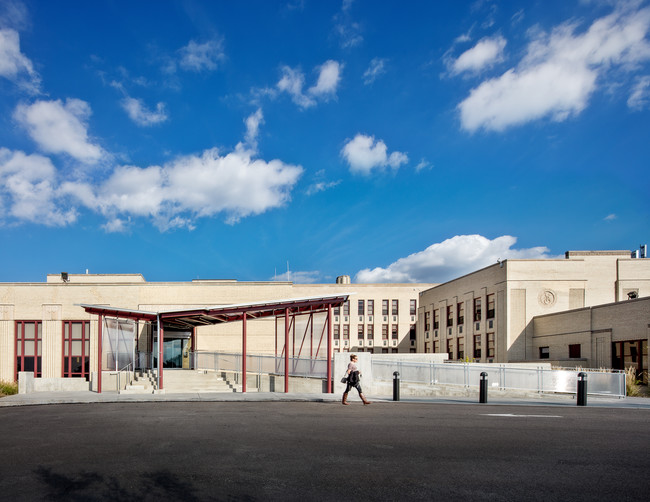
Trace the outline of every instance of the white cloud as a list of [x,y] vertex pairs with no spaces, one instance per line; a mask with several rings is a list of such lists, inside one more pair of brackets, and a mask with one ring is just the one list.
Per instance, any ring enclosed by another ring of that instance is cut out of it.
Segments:
[[386,67],[387,59],[383,58],[373,58],[370,63],[369,67],[364,73],[364,84],[368,85],[373,83],[378,77],[386,72],[385,65]]
[[346,160],[350,166],[352,172],[369,175],[373,169],[387,167],[398,169],[400,165],[408,162],[408,156],[401,152],[394,152],[388,155],[386,144],[381,140],[376,141],[374,137],[361,134],[357,134],[352,140],[348,141],[341,151],[341,154]]
[[[291,96],[293,102],[300,107],[305,109],[315,106],[319,100],[323,101],[335,96],[341,78],[342,64],[336,61],[328,60],[317,68],[319,75],[316,83],[305,92],[303,90],[305,83],[305,77],[301,70],[285,66],[281,67],[282,75],[276,86],[279,92],[285,92]],[[274,94],[266,89],[264,94],[271,95]]]
[[498,260],[513,259],[539,259],[552,258],[547,247],[538,247],[523,249],[512,249],[518,239],[511,236],[502,236],[492,240],[479,235],[459,235],[439,243],[435,243],[424,250],[399,259],[385,268],[363,269],[357,273],[355,280],[360,283],[438,283],[447,281],[493,264]]
[[336,186],[340,184],[341,180],[326,182],[325,181],[321,182],[317,182],[310,185],[306,191],[306,195],[310,196],[323,191],[327,190]]
[[608,215],[604,218],[604,221],[612,221],[616,219],[617,218],[616,214],[613,213]]
[[264,123],[263,113],[261,109],[258,110],[245,119],[246,128],[246,132],[245,139],[248,144],[252,150],[257,151],[257,140],[259,133],[259,129],[260,125]]
[[93,143],[88,136],[87,127],[87,121],[91,113],[90,107],[86,102],[76,99],[67,99],[65,105],[61,100],[51,101],[37,101],[30,105],[21,104],[15,110],[14,117],[28,132],[31,137],[43,151],[57,154],[64,153],[82,162],[90,164],[96,163],[105,156],[104,150],[98,145]]
[[186,227],[191,229],[195,218],[225,214],[227,223],[235,223],[245,216],[260,214],[270,209],[280,207],[290,199],[290,192],[302,173],[302,167],[286,164],[278,160],[266,161],[253,157],[254,151],[245,149],[241,143],[235,151],[222,156],[217,149],[206,150],[200,155],[192,155],[179,158],[163,166],[151,166],[144,168],[133,166],[119,166],[106,181],[94,187],[86,183],[67,182],[62,189],[67,194],[75,196],[80,203],[109,217],[109,228],[120,227],[116,219],[125,216],[151,217],[156,225],[163,230],[176,227]]
[[279,275],[274,276],[271,280],[278,281],[290,281],[296,284],[313,284],[319,282],[321,279],[321,273],[318,271],[291,271],[289,272],[285,272]]
[[513,126],[548,117],[556,121],[566,120],[570,116],[579,114],[586,106],[599,81],[615,66],[622,68],[633,68],[635,64],[650,58],[650,45],[645,37],[650,27],[650,8],[630,11],[623,7],[612,14],[594,21],[585,33],[576,34],[576,25],[565,24],[554,29],[550,35],[540,34],[529,44],[526,55],[517,67],[509,70],[499,77],[485,81],[471,91],[469,96],[458,106],[462,127],[470,132],[482,129],[500,131]]
[[627,103],[628,107],[636,111],[639,111],[647,107],[650,100],[650,76],[643,76],[638,78],[637,78]]
[[40,77],[33,67],[32,63],[20,50],[19,33],[12,29],[0,29],[0,76],[5,77],[27,91],[33,93],[39,92],[40,84]]
[[341,47],[346,48],[351,48],[360,45],[363,41],[363,37],[361,34],[361,27],[358,22],[353,21],[350,12],[353,4],[353,0],[343,0],[342,4],[341,11],[334,16],[334,30],[339,39]]
[[144,104],[142,100],[129,97],[127,97],[122,100],[121,105],[131,119],[137,124],[145,127],[155,125],[166,121],[168,118],[164,103],[161,102],[157,103],[155,111],[148,109]]
[[62,226],[76,221],[76,213],[74,209],[61,210],[58,206],[60,196],[57,192],[56,169],[49,158],[38,155],[28,155],[20,151],[13,152],[5,148],[0,148],[0,207],[8,207],[7,214],[19,220],[42,224],[49,226]]
[[431,169],[433,166],[430,162],[423,158],[422,158],[415,168],[416,172],[419,172],[426,169]]
[[202,43],[198,43],[192,40],[184,47],[179,50],[180,59],[179,64],[184,70],[199,72],[206,70],[213,70],[217,69],[218,63],[225,59],[221,41],[212,40]]
[[506,40],[500,36],[492,38],[485,38],[480,41],[472,48],[466,51],[462,54],[452,63],[451,68],[452,74],[458,74],[464,72],[477,72],[483,69],[503,60],[503,51],[506,45]]

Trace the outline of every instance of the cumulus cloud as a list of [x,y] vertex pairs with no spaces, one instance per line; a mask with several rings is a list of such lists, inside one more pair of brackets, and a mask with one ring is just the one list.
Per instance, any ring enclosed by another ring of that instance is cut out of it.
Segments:
[[254,157],[254,152],[241,145],[234,151],[222,156],[216,148],[207,150],[200,155],[192,155],[179,158],[163,166],[151,166],[144,168],[133,166],[120,166],[101,184],[94,186],[87,183],[69,182],[62,185],[62,191],[75,198],[82,204],[107,216],[112,223],[110,229],[120,228],[118,220],[126,216],[150,217],[162,231],[177,227],[191,228],[196,218],[224,214],[228,223],[235,223],[245,216],[260,214],[270,209],[282,206],[290,199],[290,193],[303,171],[302,167],[283,163],[279,160],[266,161]]
[[550,34],[540,33],[529,43],[526,54],[517,67],[510,69],[500,76],[485,81],[471,91],[469,96],[458,105],[462,127],[471,132],[481,129],[497,131],[547,117],[558,122],[578,114],[585,108],[599,81],[613,68],[630,68],[642,61],[650,59],[650,45],[646,37],[650,24],[650,8],[629,11],[627,3],[611,14],[593,22],[585,32],[578,34],[576,24],[564,24],[554,29]]
[[506,40],[500,36],[492,38],[485,38],[480,41],[472,48],[466,51],[457,58],[451,65],[451,74],[457,74],[467,72],[477,72],[483,69],[503,60],[503,51],[506,45]]
[[369,67],[364,73],[363,77],[365,86],[366,85],[372,84],[378,77],[386,72],[385,67],[388,59],[382,58],[373,58],[370,63]]
[[291,97],[293,102],[301,108],[309,108],[315,106],[319,100],[326,100],[335,96],[341,78],[342,64],[333,60],[329,60],[317,68],[319,75],[316,83],[305,92],[303,88],[305,85],[305,77],[301,70],[285,66],[281,67],[282,75],[276,86],[278,91],[288,93]]
[[20,40],[18,32],[12,29],[0,29],[0,76],[6,78],[25,90],[32,93],[38,93],[40,88],[40,77],[33,67],[32,63],[20,50]]
[[356,282],[363,283],[441,283],[493,264],[498,260],[513,259],[537,259],[552,258],[547,247],[538,247],[522,249],[512,249],[518,239],[511,236],[502,236],[491,240],[480,235],[459,235],[439,243],[433,244],[424,250],[399,259],[385,268],[363,269],[356,274]]
[[54,226],[62,226],[74,222],[77,216],[74,209],[60,209],[60,195],[57,191],[57,174],[54,166],[49,158],[36,154],[28,155],[20,151],[11,151],[5,148],[0,148],[0,209],[7,215],[19,220]]
[[400,165],[408,162],[408,156],[404,153],[396,151],[388,155],[386,144],[381,140],[375,140],[374,136],[369,136],[361,134],[357,134],[352,140],[348,141],[341,151],[341,154],[348,163],[352,172],[368,175],[374,169],[389,167],[393,169],[398,169]]
[[77,99],[67,99],[64,104],[61,100],[49,101],[37,101],[30,105],[22,104],[17,107],[14,113],[14,119],[25,128],[30,136],[44,152],[59,154],[66,154],[83,163],[92,164],[96,163],[107,154],[100,146],[92,142],[88,135],[87,122],[91,112],[90,106],[84,101]]
[[138,99],[130,97],[125,97],[121,103],[122,108],[126,111],[129,117],[137,124],[144,127],[155,125],[166,121],[168,118],[164,103],[161,102],[157,103],[155,111],[148,109],[141,99]]
[[210,40],[203,43],[198,43],[192,40],[185,46],[179,50],[179,64],[182,69],[189,71],[200,72],[206,70],[214,70],[218,68],[218,63],[224,60],[225,56],[221,41],[215,40]]
[[261,109],[258,110],[245,119],[246,128],[246,132],[245,139],[248,144],[252,150],[257,150],[257,140],[259,133],[259,129],[260,125],[264,123],[263,114]]
[[628,107],[636,111],[639,111],[647,107],[650,100],[650,76],[643,76],[636,79],[636,81],[627,102]]

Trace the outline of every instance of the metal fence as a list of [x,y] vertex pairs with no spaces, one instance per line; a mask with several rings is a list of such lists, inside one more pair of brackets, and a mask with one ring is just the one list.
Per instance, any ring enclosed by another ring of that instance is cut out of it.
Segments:
[[[242,372],[242,354],[219,352],[193,352],[193,369],[204,370],[238,372]],[[279,375],[284,375],[285,369],[285,356],[259,355],[246,355],[246,365],[247,373]],[[317,378],[327,378],[327,360],[289,357],[289,376]]]
[[[548,369],[540,367],[515,367],[495,364],[431,363],[414,363],[408,362],[373,360],[372,365],[373,380],[384,381],[393,381],[393,372],[398,371],[401,382],[431,385],[456,385],[468,387],[479,387],[481,372],[488,373],[488,387],[513,390],[531,391],[542,393],[576,393],[578,373],[587,371],[572,369]],[[625,373],[617,370],[609,372],[589,370],[588,375],[588,394],[626,397]]]

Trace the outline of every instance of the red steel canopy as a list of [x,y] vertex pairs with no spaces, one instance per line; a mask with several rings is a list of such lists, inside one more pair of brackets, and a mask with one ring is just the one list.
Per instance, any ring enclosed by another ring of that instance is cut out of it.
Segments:
[[[164,328],[193,328],[242,320],[242,382],[243,392],[246,392],[246,320],[270,317],[285,317],[285,392],[288,392],[289,354],[289,316],[328,312],[327,323],[328,332],[327,343],[327,389],[331,392],[332,375],[331,370],[332,346],[332,308],[342,305],[348,298],[349,293],[342,294],[250,303],[176,310],[167,310],[155,312],[127,309],[102,305],[81,304],[87,313],[99,315],[99,341],[98,392],[101,392],[102,368],[102,317],[114,317],[142,321],[157,322],[159,332],[158,339],[162,341]],[[158,389],[163,389],[162,366],[162,343],[158,343]]]

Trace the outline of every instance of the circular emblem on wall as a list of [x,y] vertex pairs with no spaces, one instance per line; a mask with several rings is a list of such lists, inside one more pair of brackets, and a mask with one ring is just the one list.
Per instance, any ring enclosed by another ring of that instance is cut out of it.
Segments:
[[538,296],[538,300],[540,304],[545,307],[549,307],[554,305],[556,303],[557,297],[555,292],[549,289],[547,289],[540,292]]

